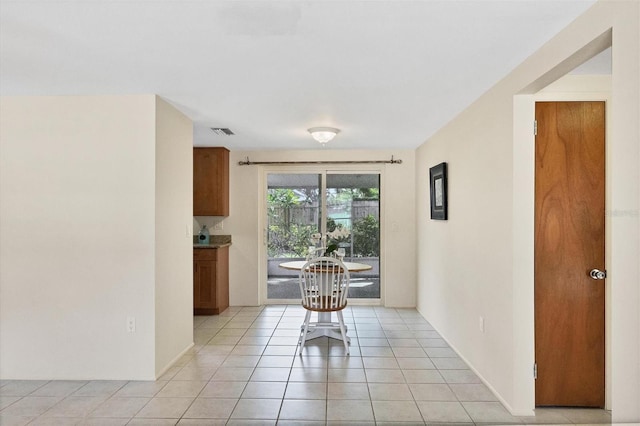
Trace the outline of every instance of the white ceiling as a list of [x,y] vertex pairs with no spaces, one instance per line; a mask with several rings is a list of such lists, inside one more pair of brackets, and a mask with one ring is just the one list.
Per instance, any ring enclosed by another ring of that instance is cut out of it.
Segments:
[[[76,95],[157,93],[194,120],[195,146],[224,145],[231,149],[318,149],[305,129],[315,126],[336,126],[343,131],[327,147],[339,149],[415,148],[596,1],[592,0],[433,0],[305,1],[274,0],[248,1],[156,0],[12,1],[0,0],[0,91],[2,95]],[[216,136],[209,127],[230,127],[236,136]]]

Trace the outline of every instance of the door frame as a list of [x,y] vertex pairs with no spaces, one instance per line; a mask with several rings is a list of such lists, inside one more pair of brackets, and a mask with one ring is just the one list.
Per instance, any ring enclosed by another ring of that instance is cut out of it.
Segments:
[[[349,165],[319,164],[320,165],[280,166],[260,166],[258,200],[259,204],[258,221],[259,236],[258,247],[259,301],[260,305],[273,304],[297,304],[298,300],[267,300],[267,248],[266,220],[267,214],[266,203],[267,177],[268,173],[288,174],[341,173],[365,173],[380,174],[380,259],[379,263],[380,287],[380,297],[376,299],[350,299],[349,304],[354,305],[384,306],[386,260],[385,239],[385,200],[386,196],[384,167],[376,164],[361,165],[353,164]],[[320,190],[324,194],[326,182],[323,180]],[[324,198],[322,202],[323,212],[326,207]]]
[[[533,130],[533,123],[535,115],[535,103],[543,101],[605,101],[605,150],[606,154],[605,173],[605,210],[611,212],[611,174],[612,160],[611,149],[612,117],[611,75],[603,76],[569,76],[564,77],[537,93],[517,95],[513,98],[514,127],[513,140],[513,245],[514,249],[513,270],[513,294],[514,306],[513,313],[514,335],[514,385],[527,390],[516,394],[515,406],[535,408],[535,381],[533,377],[533,366],[535,361],[534,268],[535,142]],[[612,369],[611,318],[612,313],[611,298],[612,277],[605,280],[605,409],[611,410]],[[605,215],[605,265],[611,265],[611,216]],[[521,415],[532,415],[532,411],[517,413]]]

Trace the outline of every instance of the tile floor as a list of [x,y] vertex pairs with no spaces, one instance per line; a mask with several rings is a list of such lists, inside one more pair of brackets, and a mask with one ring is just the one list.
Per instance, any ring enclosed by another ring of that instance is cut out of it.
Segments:
[[303,356],[295,356],[297,338],[304,312],[300,306],[280,305],[262,307],[230,308],[219,316],[194,317],[195,347],[156,382],[110,381],[0,381],[0,425],[17,425],[309,425],[538,424],[610,424],[610,414],[604,410],[564,409],[536,410],[536,417],[512,417],[489,390],[416,310],[357,306],[348,308],[344,313],[351,338],[351,356],[345,356],[341,342],[325,338],[309,341]]

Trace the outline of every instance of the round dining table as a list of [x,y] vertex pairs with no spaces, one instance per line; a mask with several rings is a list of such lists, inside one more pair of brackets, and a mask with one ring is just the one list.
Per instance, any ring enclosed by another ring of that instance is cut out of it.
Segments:
[[[372,269],[372,266],[366,264],[351,262],[343,262],[343,263],[349,272],[360,272]],[[292,270],[296,270],[300,271],[307,262],[308,261],[292,261],[280,263],[279,266],[282,268]]]
[[[307,332],[307,340],[313,339],[325,336],[342,341],[342,337],[338,323],[331,320],[331,312],[318,312],[318,319],[317,326]],[[366,271],[372,269],[372,266],[367,264],[352,262],[342,262],[349,272],[349,273]],[[301,270],[308,261],[292,261],[280,263],[279,267],[290,270]],[[350,342],[350,339],[347,335],[347,341]]]

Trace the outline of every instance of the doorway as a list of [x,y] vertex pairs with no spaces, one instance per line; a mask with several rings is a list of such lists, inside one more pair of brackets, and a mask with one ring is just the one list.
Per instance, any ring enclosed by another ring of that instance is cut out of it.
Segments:
[[605,130],[605,102],[536,102],[535,109],[537,132],[535,143],[535,240],[534,246],[535,348],[536,373],[535,400],[536,406],[604,407],[605,403]]
[[279,171],[267,172],[265,193],[266,213],[264,238],[266,247],[266,299],[267,303],[284,303],[300,299],[297,272],[279,268],[280,263],[293,260],[304,260],[313,244],[312,235],[318,233],[326,237],[326,245],[334,244],[344,252],[344,260],[372,265],[372,270],[352,275],[350,283],[349,298],[370,301],[379,301],[381,293],[380,270],[380,221],[381,201],[379,172],[341,171],[318,170],[313,172],[287,172]]

